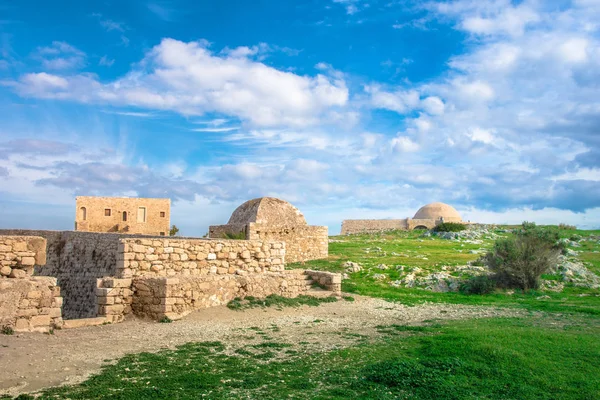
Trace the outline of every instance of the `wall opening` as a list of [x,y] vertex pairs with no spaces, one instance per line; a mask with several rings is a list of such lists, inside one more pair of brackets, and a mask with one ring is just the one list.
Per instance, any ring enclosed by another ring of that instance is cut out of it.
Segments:
[[122,219],[123,221],[127,221],[127,212],[125,211],[123,211],[122,215]]
[[108,208],[104,210],[104,215],[110,217],[111,215],[111,209],[108,209]]
[[163,211],[160,212],[160,217],[165,217],[166,215],[167,214]]
[[87,211],[86,207],[80,207],[80,218],[82,221],[86,221],[87,217]]
[[414,230],[427,230],[430,228],[425,227],[427,226],[421,225],[419,225],[415,227]]
[[140,207],[138,208],[137,217],[137,222],[144,223],[146,222],[146,207]]

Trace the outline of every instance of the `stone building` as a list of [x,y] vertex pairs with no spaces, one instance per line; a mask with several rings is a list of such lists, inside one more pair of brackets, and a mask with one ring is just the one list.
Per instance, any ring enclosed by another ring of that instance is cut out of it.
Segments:
[[287,262],[298,262],[328,257],[328,228],[324,226],[309,226],[301,212],[291,204],[283,200],[269,197],[263,197],[247,201],[239,206],[231,215],[227,225],[209,226],[209,238],[223,238],[239,236],[248,240],[281,241],[286,242],[286,256]]
[[76,199],[76,209],[75,230],[89,232],[107,232],[150,235],[163,236],[168,236],[170,229],[170,198],[141,198],[107,197],[79,196]]
[[453,207],[447,204],[439,202],[434,202],[421,207],[414,216],[413,218],[398,219],[362,220],[343,220],[342,225],[341,234],[368,233],[395,230],[432,229],[439,224],[444,222],[463,223],[461,216]]

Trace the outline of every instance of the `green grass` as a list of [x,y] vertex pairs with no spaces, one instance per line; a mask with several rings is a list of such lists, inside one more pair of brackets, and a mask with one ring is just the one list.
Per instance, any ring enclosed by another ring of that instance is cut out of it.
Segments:
[[262,299],[256,298],[252,296],[248,296],[243,299],[241,298],[236,298],[227,304],[227,307],[233,310],[240,311],[250,308],[265,307],[274,307],[281,310],[284,307],[298,307],[304,305],[313,306],[317,306],[324,303],[329,303],[338,301],[336,297],[318,297],[303,295],[293,298],[289,298],[273,294]]
[[[436,293],[419,288],[392,287],[389,282],[400,279],[404,272],[396,270],[395,266],[400,265],[404,266],[406,271],[417,267],[429,273],[441,271],[443,266],[463,265],[478,260],[485,250],[492,248],[494,241],[491,235],[482,238],[480,245],[462,241],[446,240],[435,237],[423,237],[423,232],[392,231],[378,234],[364,234],[333,237],[334,241],[329,245],[329,255],[328,259],[308,261],[304,265],[294,264],[287,268],[306,268],[336,272],[344,272],[343,263],[350,260],[363,266],[363,271],[350,274],[349,279],[343,281],[342,288],[344,292],[382,298],[392,301],[397,301],[407,305],[415,305],[427,302],[512,307],[517,307],[535,311],[578,313],[600,315],[600,291],[567,286],[562,293],[547,292],[513,293],[501,291],[486,295],[468,295],[457,293]],[[581,247],[570,247],[580,252],[578,257],[593,272],[600,275],[600,254],[593,251],[600,251],[600,231],[586,231],[565,229],[560,231],[561,237],[568,238],[576,234],[585,239],[591,236],[594,241],[580,240]],[[386,280],[374,280],[371,276],[373,272],[386,275]],[[494,232],[501,236],[511,235],[503,232],[508,227],[500,227]],[[380,264],[386,264],[390,269],[383,271],[375,268]],[[544,278],[558,280],[558,275],[549,275]],[[537,299],[543,295],[550,296],[550,299]],[[454,276],[466,277],[455,271]],[[472,250],[480,251],[472,255]]]
[[384,330],[397,331],[398,335],[384,335],[381,339],[326,353],[310,353],[291,349],[288,344],[271,343],[237,349],[231,356],[226,354],[226,346],[219,342],[185,344],[174,350],[128,355],[80,385],[49,389],[40,394],[40,399],[195,399],[199,398],[224,399],[452,399],[600,399],[600,327],[597,319],[580,319],[566,320],[512,319],[489,319],[464,321],[427,327],[406,327],[394,325],[380,328]]

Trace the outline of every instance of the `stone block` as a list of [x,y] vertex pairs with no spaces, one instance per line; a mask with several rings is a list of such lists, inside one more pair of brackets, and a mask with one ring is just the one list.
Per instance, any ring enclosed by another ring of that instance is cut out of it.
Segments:
[[30,322],[33,327],[46,327],[50,326],[51,322],[51,318],[50,315],[39,315],[31,317]]

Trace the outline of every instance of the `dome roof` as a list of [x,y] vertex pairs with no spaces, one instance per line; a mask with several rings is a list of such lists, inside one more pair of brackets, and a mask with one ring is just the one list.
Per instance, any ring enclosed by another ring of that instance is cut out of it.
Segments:
[[426,205],[420,208],[415,215],[413,219],[433,219],[437,220],[442,218],[447,222],[461,222],[462,219],[459,213],[451,206],[447,204],[439,202],[435,202]]
[[262,223],[272,225],[306,225],[307,223],[302,213],[290,203],[280,199],[269,197],[263,197],[247,201],[239,206],[232,214],[229,220],[228,224],[246,224],[251,222]]

